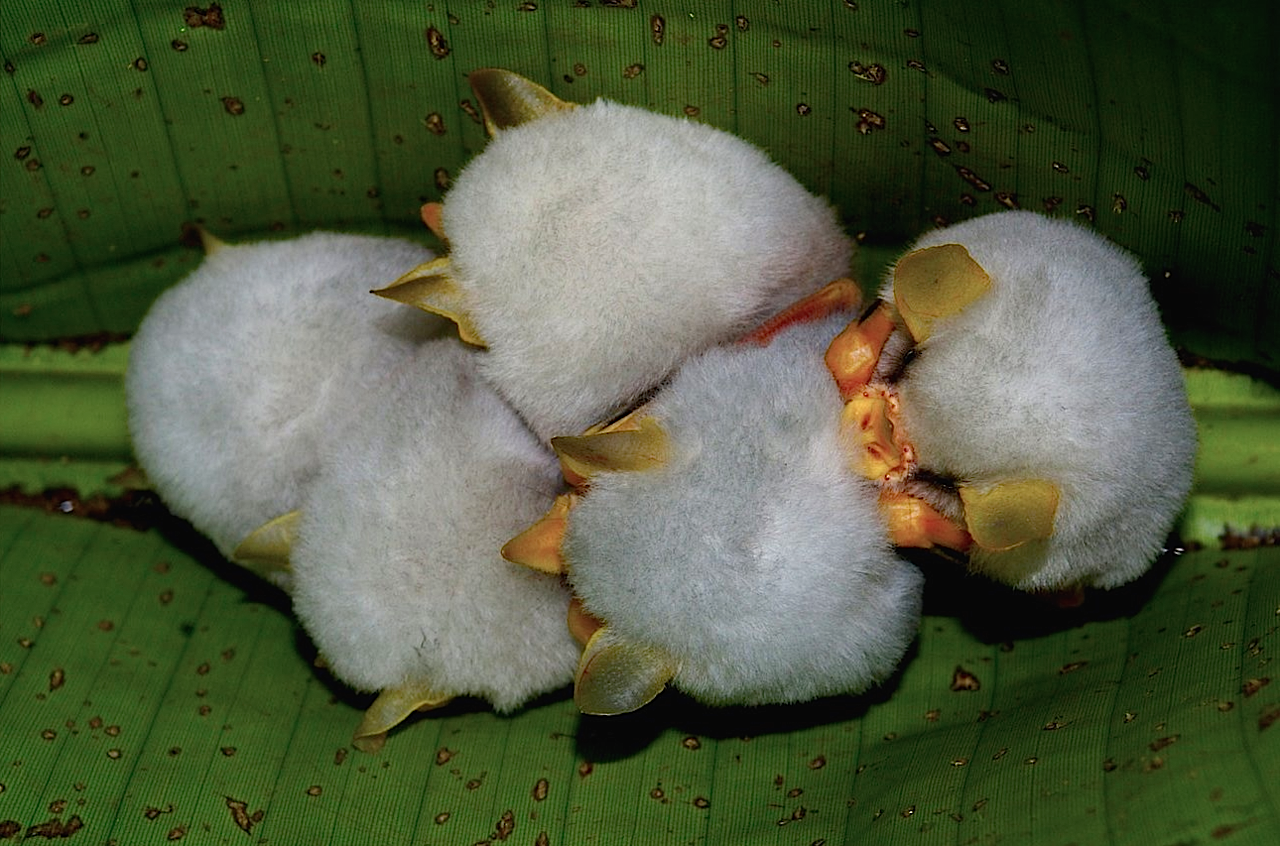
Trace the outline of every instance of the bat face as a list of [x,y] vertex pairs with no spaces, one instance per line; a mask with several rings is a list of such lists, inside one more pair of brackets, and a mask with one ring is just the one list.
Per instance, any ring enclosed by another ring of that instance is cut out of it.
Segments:
[[[1142,574],[1159,553],[1189,488],[1196,437],[1180,369],[1134,258],[1080,226],[1023,212],[993,214],[928,234],[900,261],[882,291],[882,307],[835,341],[827,356],[838,381],[845,372],[846,423],[861,441],[860,471],[884,484],[923,495],[943,511],[957,517],[969,534],[971,567],[1020,588],[1056,590],[1089,585],[1112,587]],[[870,354],[875,364],[854,371]]]
[[542,438],[575,433],[633,403],[697,350],[737,337],[786,304],[847,273],[852,246],[827,203],[811,195],[757,148],[711,127],[607,101],[577,106],[560,101],[526,80],[491,70],[480,75],[477,93],[496,131],[493,140],[458,176],[441,206],[424,209],[424,219],[449,242],[450,255],[381,293],[456,319],[463,339],[485,347],[483,372]]
[[788,702],[864,689],[889,675],[916,631],[921,576],[892,552],[874,485],[849,472],[837,391],[821,361],[825,342],[849,316],[786,328],[766,345],[746,343],[711,350],[689,360],[656,398],[630,417],[582,437],[553,440],[568,479],[580,481],[584,489],[503,551],[511,558],[565,571],[580,603],[572,626],[586,641],[576,680],[576,701],[584,711],[612,714],[642,706],[668,682],[701,700],[712,704]]

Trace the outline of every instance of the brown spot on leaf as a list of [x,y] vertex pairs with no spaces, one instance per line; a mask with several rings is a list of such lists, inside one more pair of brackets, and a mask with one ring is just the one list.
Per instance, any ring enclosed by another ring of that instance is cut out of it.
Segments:
[[1154,752],[1158,752],[1166,748],[1174,743],[1179,739],[1180,735],[1175,734],[1154,740],[1149,744],[1149,748]]
[[327,62],[327,57],[323,52],[317,51],[312,53],[310,59],[318,67],[323,67]]
[[185,8],[183,12],[184,23],[191,28],[207,28],[215,30],[223,30],[226,26],[226,22],[222,7],[218,3],[213,3],[207,8],[202,8],[191,6]]
[[438,191],[442,193],[446,192],[451,184],[451,176],[449,172],[446,168],[441,167],[434,170],[433,177],[433,182]]
[[1259,731],[1264,731],[1272,727],[1280,718],[1280,706],[1260,714],[1258,720],[1258,727]]
[[885,129],[886,123],[885,118],[881,115],[869,109],[862,108],[855,110],[859,117],[858,122],[855,127],[856,131],[860,134],[867,135],[874,131]]
[[73,836],[85,825],[83,821],[78,815],[74,815],[64,822],[57,818],[28,827],[25,835],[26,839],[37,837],[48,839],[64,839]]
[[650,32],[653,43],[658,46],[662,46],[665,39],[665,31],[666,23],[664,18],[660,15],[654,14],[650,19]]
[[680,744],[686,749],[693,750],[697,750],[701,748],[701,741],[695,736],[690,735],[683,738]]
[[819,755],[808,762],[808,768],[812,770],[816,770],[824,768],[827,762],[825,756]]
[[534,801],[540,802],[545,800],[549,794],[549,781],[545,778],[540,778],[536,782],[531,794]]
[[248,809],[247,803],[229,796],[225,796],[225,803],[231,814],[233,822],[244,832],[251,834],[253,827],[263,819],[265,815],[263,809],[256,810],[251,814]]
[[431,54],[437,59],[443,59],[447,57],[451,51],[450,47],[442,32],[433,25],[428,27],[425,36]]
[[456,754],[456,750],[451,750],[445,747],[442,747],[437,750],[435,757],[435,763],[438,767],[449,762]]
[[694,797],[693,803],[694,807],[700,809],[706,809],[710,807],[710,802],[706,797],[700,796]]
[[887,70],[883,65],[876,63],[865,65],[857,61],[851,61],[848,65],[848,69],[853,73],[856,78],[870,83],[877,86],[883,84],[887,78]]
[[998,203],[1008,209],[1018,209],[1020,206],[1016,193],[1001,191],[995,193],[993,196]]
[[42,107],[44,103],[43,97],[37,92],[29,89],[26,96],[27,101],[33,106],[38,109]]
[[49,688],[50,692],[54,691],[62,687],[65,682],[65,670],[59,667],[54,669],[50,674],[49,683]]
[[995,72],[1001,75],[1009,75],[1010,71],[1008,64],[1005,60],[997,58],[991,61],[991,66]]
[[577,772],[580,778],[585,778],[591,775],[594,769],[593,763],[589,761],[584,761],[578,765]]
[[624,68],[622,73],[623,79],[633,79],[639,76],[645,69],[645,65],[638,63],[634,63]]
[[437,136],[442,136],[446,133],[446,129],[442,115],[436,111],[428,114],[424,120],[424,124],[428,131]]
[[236,97],[230,96],[220,98],[226,112],[233,116],[238,116],[243,114],[245,110],[245,106],[243,101]]
[[722,24],[716,24],[716,34],[708,40],[708,44],[712,49],[721,50],[727,46],[729,29],[728,25]]
[[1251,697],[1270,684],[1271,680],[1268,676],[1261,678],[1255,678],[1246,680],[1242,686],[1242,694],[1247,698]]
[[1190,182],[1186,182],[1184,185],[1185,192],[1198,202],[1208,206],[1217,211],[1221,211],[1220,207],[1212,201],[1205,191]]
[[508,839],[515,830],[516,826],[514,811],[508,809],[503,812],[497,824],[493,839],[504,841]]
[[957,665],[953,673],[950,685],[950,690],[955,692],[968,691],[976,691],[980,689],[980,681],[975,675],[966,670],[961,666]]

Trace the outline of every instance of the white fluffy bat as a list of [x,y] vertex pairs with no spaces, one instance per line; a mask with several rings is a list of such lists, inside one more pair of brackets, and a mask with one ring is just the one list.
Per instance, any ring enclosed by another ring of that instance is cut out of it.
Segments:
[[476,372],[476,353],[452,339],[423,344],[371,392],[336,442],[303,500],[290,556],[295,611],[335,676],[356,689],[381,692],[356,733],[357,746],[377,747],[388,730],[415,709],[434,707],[462,694],[484,697],[500,711],[510,711],[534,696],[570,683],[580,650],[565,626],[569,594],[559,578],[516,566],[500,557],[502,542],[546,510],[561,485],[557,460]]
[[380,294],[453,318],[464,339],[486,347],[482,371],[542,438],[578,432],[632,404],[692,353],[740,335],[788,303],[847,273],[852,246],[828,203],[812,195],[757,148],[728,133],[698,123],[603,100],[579,107],[559,100],[544,89],[507,71],[483,70],[469,75],[494,140],[461,171],[441,205],[424,206],[424,220],[450,244],[450,255],[417,269]]
[[554,438],[567,480],[585,484],[585,493],[564,495],[545,518],[505,546],[504,555],[538,569],[566,571],[577,598],[570,626],[586,644],[576,677],[575,701],[585,712],[611,714],[640,708],[669,683],[708,704],[784,703],[862,690],[891,674],[917,630],[922,580],[918,571],[895,554],[878,501],[879,486],[855,474],[840,423],[841,399],[822,359],[828,339],[850,320],[846,314],[780,329],[766,346],[751,341],[712,349],[688,360],[655,399],[620,421],[580,437]]
[[1190,488],[1197,439],[1181,373],[1138,260],[1099,235],[1072,222],[1014,211],[991,214],[928,233],[897,264],[882,289],[882,307],[834,341],[827,357],[848,404],[845,418],[866,449],[861,462],[866,475],[921,496],[960,522],[973,539],[968,550],[972,569],[1022,589],[1072,591],[1086,586],[1113,587],[1142,575],[1159,554]]
[[[228,245],[206,237],[207,257],[193,273],[161,296],[150,309],[132,342],[126,386],[130,430],[137,459],[169,508],[211,539],[225,556],[234,558],[239,542],[268,519],[298,506],[304,486],[315,476],[337,429],[345,427],[362,391],[429,336],[438,335],[443,321],[430,320],[368,295],[367,291],[431,257],[427,249],[404,240],[314,232],[291,240]],[[268,576],[287,586],[287,575],[275,573]]]

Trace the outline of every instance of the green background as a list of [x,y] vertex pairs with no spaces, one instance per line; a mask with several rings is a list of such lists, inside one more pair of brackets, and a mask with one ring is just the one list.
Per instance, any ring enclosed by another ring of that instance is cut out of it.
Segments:
[[[735,844],[1269,844],[1280,841],[1280,685],[1270,683],[1280,621],[1280,394],[1275,389],[1280,305],[1277,17],[1273,3],[1104,0],[1021,2],[224,2],[219,6],[150,1],[4,2],[0,24],[0,485],[9,504],[0,506],[0,838],[65,837],[79,843]],[[464,76],[478,66],[507,66],[578,102],[604,96],[728,128],[761,145],[812,189],[830,196],[864,245],[858,269],[865,285],[911,236],[933,225],[1012,205],[1081,219],[1141,256],[1187,370],[1201,435],[1196,491],[1180,526],[1183,547],[1136,583],[1066,613],[934,564],[921,637],[898,677],[870,695],[787,708],[709,710],[669,692],[640,714],[614,719],[580,718],[563,691],[507,718],[465,701],[401,727],[375,757],[347,745],[365,701],[311,667],[312,649],[290,619],[287,600],[220,561],[199,538],[149,508],[146,530],[74,515],[134,516],[121,384],[129,335],[155,296],[200,261],[190,226],[200,223],[228,240],[291,235],[319,227],[428,238],[416,214],[485,143]]]

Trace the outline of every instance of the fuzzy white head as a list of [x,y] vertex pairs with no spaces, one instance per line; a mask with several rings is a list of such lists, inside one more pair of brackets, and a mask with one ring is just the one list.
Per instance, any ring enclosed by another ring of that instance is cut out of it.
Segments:
[[667,433],[666,460],[648,469],[592,475],[587,492],[571,510],[562,548],[566,569],[585,610],[603,620],[609,640],[642,645],[663,658],[675,686],[709,704],[792,702],[864,689],[891,674],[916,632],[922,586],[920,572],[894,554],[877,499],[879,488],[851,472],[840,426],[841,400],[822,359],[826,343],[849,315],[789,329],[765,347],[747,343],[713,349],[688,361],[643,412]]
[[298,506],[303,487],[315,474],[336,430],[345,426],[361,392],[429,336],[438,335],[444,322],[369,296],[368,291],[432,257],[427,249],[400,239],[315,233],[285,241],[215,246],[197,270],[156,300],[132,341],[126,387],[130,429],[137,458],[166,505],[212,539],[222,553],[230,558],[239,542],[267,520]]
[[[449,273],[480,340],[488,347],[482,371],[542,438],[576,433],[630,404],[696,351],[738,336],[786,304],[847,273],[852,247],[829,204],[811,194],[759,149],[730,134],[701,124],[603,100],[580,107],[562,103],[531,120],[496,129],[494,139],[457,177],[444,202],[439,223],[451,246]],[[548,92],[516,77],[521,84],[553,100]]]
[[511,564],[498,555],[503,541],[547,509],[560,485],[558,463],[475,371],[475,353],[453,340],[440,340],[422,346],[372,391],[332,450],[305,500],[292,556],[294,609],[335,675],[358,690],[428,689],[441,700],[460,695],[479,695],[504,712],[541,693],[570,683],[580,650],[564,626],[569,594],[560,579]]
[[[1071,585],[1116,586],[1142,574],[1159,553],[1190,488],[1196,438],[1179,363],[1168,342],[1139,263],[1132,256],[1083,226],[1026,212],[999,212],[925,234],[914,249],[959,243],[990,278],[990,288],[957,313],[933,322],[931,331],[896,378],[903,423],[921,469],[977,491],[1013,480],[1043,480],[1058,489],[1051,534],[1006,551],[972,550],[972,567],[1004,582],[1026,589],[1056,589]],[[895,284],[890,278],[881,295],[892,302]]]

